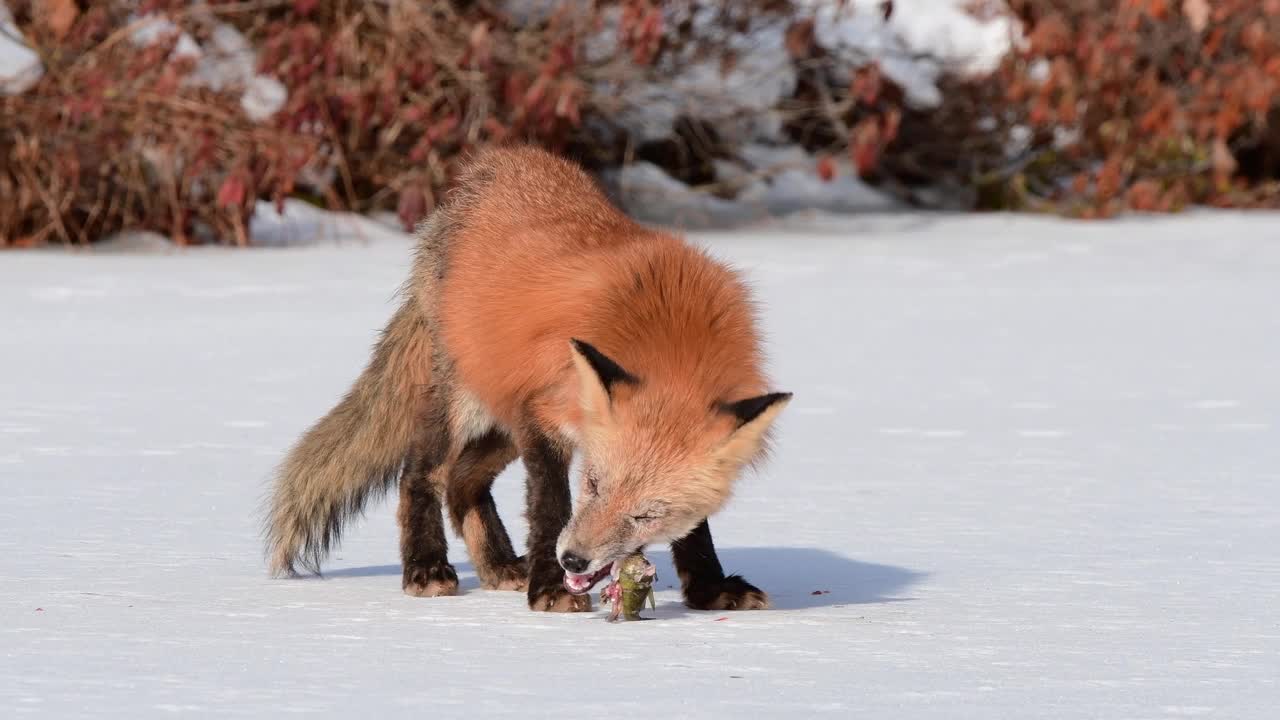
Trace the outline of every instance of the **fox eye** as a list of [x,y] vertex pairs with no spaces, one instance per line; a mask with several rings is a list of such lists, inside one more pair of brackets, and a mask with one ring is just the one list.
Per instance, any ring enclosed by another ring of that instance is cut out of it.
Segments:
[[594,473],[588,473],[586,477],[588,491],[592,495],[598,495],[598,479]]
[[666,513],[666,506],[660,503],[656,503],[645,508],[642,512],[630,515],[632,522],[641,523],[655,521],[661,519]]

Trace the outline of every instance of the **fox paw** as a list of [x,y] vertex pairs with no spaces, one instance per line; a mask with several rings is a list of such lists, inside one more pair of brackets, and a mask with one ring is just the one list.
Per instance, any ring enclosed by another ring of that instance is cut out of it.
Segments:
[[695,583],[684,589],[685,604],[692,609],[705,610],[745,610],[768,609],[769,601],[767,594],[737,575],[731,575],[720,580],[702,583]]
[[587,612],[593,609],[589,595],[573,595],[561,586],[553,587],[537,593],[529,593],[529,606],[531,610],[551,612]]
[[458,581],[455,569],[447,563],[430,566],[406,566],[403,573],[402,588],[407,595],[418,597],[431,597],[456,595],[458,591]]
[[528,585],[528,568],[524,557],[519,557],[506,562],[481,569],[477,566],[477,570],[482,588],[489,590],[512,591],[525,591]]

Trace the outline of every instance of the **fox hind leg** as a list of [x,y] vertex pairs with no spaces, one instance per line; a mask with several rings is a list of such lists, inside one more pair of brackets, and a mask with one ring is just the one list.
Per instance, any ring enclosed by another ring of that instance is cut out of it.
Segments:
[[517,556],[497,510],[490,488],[498,474],[517,457],[516,447],[507,435],[497,430],[491,430],[483,436],[470,440],[461,451],[452,468],[447,487],[447,502],[451,521],[456,534],[462,536],[482,587],[497,590],[526,590],[528,574],[525,560]]
[[420,444],[411,454],[404,468],[400,482],[400,500],[398,514],[403,575],[402,586],[405,593],[417,597],[449,596],[457,594],[458,582],[455,569],[449,565],[441,499],[444,475],[448,470],[440,442],[425,442]]

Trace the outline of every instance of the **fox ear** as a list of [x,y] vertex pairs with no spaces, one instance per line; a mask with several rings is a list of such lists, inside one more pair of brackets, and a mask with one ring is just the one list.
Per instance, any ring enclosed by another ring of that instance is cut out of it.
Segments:
[[587,410],[598,416],[607,415],[613,388],[620,383],[637,383],[638,379],[590,344],[577,339],[571,339],[571,352],[580,382],[580,395],[584,410]]
[[733,415],[738,421],[738,427],[740,428],[750,423],[771,407],[780,403],[783,407],[792,397],[792,393],[772,393],[745,399],[732,403],[726,403],[721,406],[722,411]]
[[720,410],[733,416],[739,424],[719,451],[720,458],[737,464],[745,464],[754,458],[765,443],[765,439],[770,428],[777,417],[790,401],[792,397],[792,393],[772,393],[721,405]]

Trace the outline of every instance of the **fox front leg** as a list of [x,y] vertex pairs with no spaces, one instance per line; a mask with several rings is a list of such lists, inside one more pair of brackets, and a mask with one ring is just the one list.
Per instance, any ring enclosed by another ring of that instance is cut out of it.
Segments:
[[527,489],[527,514],[529,522],[528,553],[529,577],[527,596],[530,609],[537,611],[568,612],[583,612],[592,609],[589,594],[573,595],[563,585],[564,572],[556,558],[555,547],[559,534],[569,520],[571,510],[569,480],[570,451],[532,426],[521,434],[519,445],[523,461],[528,472]]
[[769,599],[765,593],[738,575],[726,576],[716,554],[708,523],[704,520],[688,536],[672,543],[672,557],[681,582],[686,606],[701,610],[741,610],[764,609],[769,607]]

